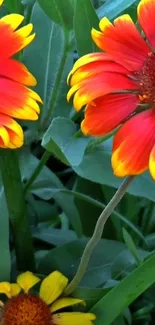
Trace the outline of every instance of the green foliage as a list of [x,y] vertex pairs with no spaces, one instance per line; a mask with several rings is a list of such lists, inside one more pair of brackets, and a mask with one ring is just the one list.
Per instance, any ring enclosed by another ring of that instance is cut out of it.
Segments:
[[[83,251],[93,233],[95,225],[100,214],[113,196],[122,181],[114,176],[111,166],[112,135],[99,139],[84,136],[80,130],[80,124],[83,117],[83,112],[76,113],[71,103],[67,103],[66,95],[69,88],[66,81],[68,74],[77,58],[82,55],[99,50],[94,43],[91,37],[91,31],[93,27],[98,29],[99,19],[105,15],[112,20],[125,13],[129,13],[136,22],[136,10],[137,0],[109,0],[105,1],[77,0],[28,0],[18,1],[6,0],[0,12],[1,17],[5,13],[17,12],[25,15],[24,25],[32,21],[36,35],[35,41],[21,53],[21,58],[24,63],[35,76],[38,82],[35,89],[43,99],[39,121],[22,123],[25,133],[25,145],[19,152],[19,163],[29,224],[33,240],[36,264],[36,271],[41,277],[56,269],[64,273],[70,280],[74,277],[80,262]],[[121,201],[111,215],[105,226],[102,237],[92,256],[83,280],[73,293],[73,296],[85,299],[87,303],[86,311],[90,310],[96,314],[97,318],[94,325],[153,325],[155,321],[155,274],[154,270],[155,260],[154,250],[155,246],[155,183],[147,172],[135,178]],[[2,180],[0,180],[0,254],[1,258],[0,269],[0,281],[5,281],[15,279],[15,276],[23,266],[18,264],[15,257],[16,248],[12,236],[12,229],[8,221],[8,214]],[[16,221],[18,230],[21,222]],[[22,247],[18,248],[23,255]]]

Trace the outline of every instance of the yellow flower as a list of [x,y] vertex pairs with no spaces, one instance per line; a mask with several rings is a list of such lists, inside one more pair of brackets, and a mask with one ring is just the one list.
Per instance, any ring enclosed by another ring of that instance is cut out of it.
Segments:
[[[23,273],[17,277],[17,283],[1,282],[0,285],[0,293],[5,295],[9,298],[5,304],[0,303],[0,307],[2,305],[1,321],[3,325],[93,325],[92,321],[96,318],[94,314],[89,313],[77,312],[62,312],[63,308],[72,306],[77,304],[81,304],[85,305],[85,302],[83,300],[70,297],[60,297],[68,283],[68,279],[64,275],[57,271],[53,272],[49,275],[42,281],[40,286],[39,295],[30,294],[29,290],[41,280],[31,272],[27,271],[28,272]],[[57,310],[61,310],[59,314]]]

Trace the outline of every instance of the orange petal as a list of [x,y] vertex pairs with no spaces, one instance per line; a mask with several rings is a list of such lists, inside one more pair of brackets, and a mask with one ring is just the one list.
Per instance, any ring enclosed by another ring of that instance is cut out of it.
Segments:
[[0,61],[0,76],[3,76],[18,82],[28,86],[35,86],[36,84],[36,80],[33,76],[24,65],[16,60],[8,58],[7,58]]
[[10,148],[12,149],[21,147],[23,144],[23,133],[22,129],[18,123],[11,118],[5,115],[0,113],[0,147],[5,148]]
[[154,20],[155,14],[155,1],[153,0],[141,0],[139,4],[137,9],[138,15],[138,19],[142,29],[143,29],[144,32],[152,47],[155,47],[155,39],[154,35],[155,29],[155,18]]
[[114,20],[114,26],[106,19],[108,18],[103,18],[100,23],[100,28],[102,28],[102,32],[99,32],[94,29],[92,31],[92,37],[95,42],[101,49],[105,51],[112,56],[114,60],[121,64],[128,69],[132,71],[139,70],[143,64],[150,50],[149,48],[137,30],[132,20],[129,15],[123,15],[118,18]]
[[15,30],[21,22],[23,20],[23,16],[15,14],[10,14],[0,19],[0,36],[1,34],[0,40],[0,44],[1,54],[0,52],[1,60],[7,58],[15,54],[21,50],[25,47],[33,40],[35,34],[31,35],[30,34],[33,28],[32,24],[28,24],[28,25],[23,27],[16,31]]
[[140,174],[146,170],[149,166],[149,156],[155,142],[155,114],[154,110],[150,109],[139,114],[135,116],[125,123],[117,133],[114,138],[113,150],[112,159],[112,165],[114,172],[115,176],[123,177],[129,175],[135,175]]
[[137,96],[133,94],[110,94],[99,98],[95,100],[92,104],[88,104],[85,113],[85,118],[81,125],[82,130],[85,135],[102,136],[110,132],[120,125],[121,122],[133,113],[137,106],[139,101]]
[[120,91],[124,90],[137,89],[138,87],[134,82],[127,77],[122,75],[118,73],[106,72],[102,73],[99,73],[78,83],[71,88],[68,93],[67,98],[69,101],[71,97],[75,92],[73,103],[76,110],[78,111],[85,105],[91,102],[95,99],[99,97],[103,96],[112,92]]
[[78,69],[83,66],[89,63],[101,61],[103,62],[110,61],[112,60],[110,55],[106,54],[107,53],[95,52],[97,53],[93,53],[87,54],[78,59],[75,63],[73,67],[68,76],[67,81],[69,83],[70,76]]
[[77,83],[89,77],[91,77],[98,74],[99,73],[108,72],[113,72],[115,71],[117,73],[127,74],[128,72],[129,71],[122,66],[117,63],[109,61],[95,61],[97,62],[92,62],[84,65],[77,70],[75,72],[72,76],[71,79],[70,83],[71,85],[72,86]]
[[41,101],[40,97],[35,92],[30,89],[27,88],[21,84],[12,80],[6,78],[0,77],[0,112],[9,116],[15,117],[20,119],[29,120],[37,120],[38,118],[39,111],[40,111],[37,101]]
[[151,151],[149,161],[149,168],[151,175],[155,181],[155,145],[154,145]]

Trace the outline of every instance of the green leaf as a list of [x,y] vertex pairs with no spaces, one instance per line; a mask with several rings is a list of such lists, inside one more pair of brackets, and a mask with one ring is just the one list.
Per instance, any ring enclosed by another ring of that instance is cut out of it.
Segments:
[[77,128],[75,124],[69,119],[59,117],[54,119],[53,120],[45,134],[44,134],[42,142],[42,146],[48,151],[52,153],[65,164],[75,166],[79,165],[82,160],[85,150],[89,141],[90,141],[89,138],[83,137],[76,138],[76,134]]
[[[62,194],[61,191],[66,189],[59,179],[50,169],[45,166],[42,170],[33,184],[30,189],[30,192],[36,195],[40,198],[46,200],[50,200],[48,199],[54,198],[57,203],[61,208],[67,216],[73,228],[79,236],[82,234],[82,230],[80,218],[78,211],[74,203],[74,199],[67,193]],[[28,150],[21,150],[20,160],[21,172],[23,180],[28,180],[37,166],[39,162],[39,160],[30,154]],[[29,166],[29,168],[26,167]]]
[[123,11],[132,5],[136,2],[138,1],[136,0],[109,0],[104,3],[97,11],[99,18],[101,18],[105,16],[109,18],[110,19],[112,19],[116,17]]
[[96,13],[90,0],[84,0],[86,1],[80,0],[76,0],[75,14],[74,19],[74,28],[76,41],[77,45],[77,49],[80,55],[82,55],[96,51],[99,51],[91,37],[91,31],[92,27],[97,28],[98,28],[99,20]]
[[73,21],[73,17],[74,13],[73,9],[72,2],[71,0],[64,0],[66,1],[58,0],[38,0],[39,3],[41,7],[44,11],[49,17],[52,20],[56,23],[61,25],[65,27],[65,28],[72,29]]
[[10,280],[11,264],[11,260],[9,244],[9,219],[7,206],[5,196],[3,187],[1,187],[0,192],[0,205],[1,209],[0,218],[0,254],[1,258],[0,277],[0,281],[8,281]]
[[135,244],[131,236],[130,235],[126,230],[126,229],[123,228],[123,234],[124,240],[129,250],[133,255],[135,258],[137,262],[137,264],[141,264],[143,261],[143,260],[139,254]]
[[33,233],[33,237],[49,244],[52,244],[56,246],[60,246],[66,244],[67,242],[71,242],[75,240],[77,237],[75,233],[73,231],[69,230],[55,229],[51,227],[44,226],[40,225],[42,226],[38,227],[37,228]]
[[[57,101],[61,106],[61,111],[59,107],[59,115],[64,116],[68,116],[71,108],[67,103],[65,96],[67,92],[66,80],[68,71],[72,68],[72,59],[70,54],[68,54],[65,44],[65,37],[62,28],[58,25],[51,21],[37,3],[33,6],[31,21],[35,27],[35,31],[37,36],[33,43],[25,49],[23,58],[24,62],[37,79],[38,83],[36,87],[36,90],[40,95],[43,100],[44,104],[41,110],[41,119],[44,119],[47,115],[48,112],[51,107],[51,99],[53,95],[56,81],[59,77],[59,83],[61,79],[61,87],[60,92],[57,86]],[[54,114],[57,115],[57,110],[54,102]],[[63,75],[59,76],[60,68]],[[63,60],[63,67],[59,66]]]
[[[102,145],[94,147],[91,149],[86,151],[83,159],[79,166],[73,166],[74,171],[80,176],[87,179],[97,183],[110,186],[116,188],[120,186],[122,179],[115,177],[112,170],[111,163],[111,150],[109,144],[109,140]],[[146,198],[155,202],[155,183],[147,171],[141,175],[136,177],[128,188],[127,192],[133,195]]]
[[22,13],[22,4],[20,0],[5,0],[5,4],[7,8],[10,13],[15,13],[13,12],[18,13]]
[[[155,282],[155,274],[154,270],[155,260],[155,254],[150,257],[142,264],[127,277],[124,279],[115,287],[102,298],[90,311],[96,314],[97,318],[95,325],[111,325],[114,320],[138,297],[148,288]],[[112,313],[110,307],[112,305]]]

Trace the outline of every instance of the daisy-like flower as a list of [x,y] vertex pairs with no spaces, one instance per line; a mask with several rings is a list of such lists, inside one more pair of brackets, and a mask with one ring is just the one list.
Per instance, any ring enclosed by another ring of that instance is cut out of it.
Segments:
[[139,27],[141,27],[142,33],[140,33],[134,24],[130,16],[126,14],[115,19],[113,24],[105,17],[100,21],[99,25],[100,31],[92,29],[92,37],[97,46],[105,52],[98,52],[89,54],[82,57],[76,62],[68,77],[71,87],[67,95],[68,101],[74,93],[73,105],[78,112],[82,107],[86,105],[85,116],[81,126],[84,135],[103,136],[120,126],[119,130],[114,137],[112,155],[112,165],[115,175],[121,177],[140,174],[148,169],[155,180],[155,18],[155,0],[141,0],[137,9]]
[[[31,43],[35,36],[35,34],[31,34],[33,27],[31,23],[17,30],[18,26],[23,22],[24,18],[22,15],[16,14],[9,14],[0,19],[0,95],[0,147],[13,149],[22,146],[23,142],[23,131],[21,127],[13,118],[16,118],[24,120],[37,120],[40,110],[37,102],[41,102],[41,99],[37,93],[26,87],[28,86],[36,86],[36,80],[32,74],[27,69],[24,65],[13,58],[15,54],[22,50]],[[0,0],[0,6],[4,1]]]
[[44,279],[41,283],[40,288],[39,295],[34,295],[30,293],[30,289],[40,281],[40,278],[28,271],[23,273],[17,277],[17,283],[1,282],[0,285],[0,293],[5,295],[9,298],[5,304],[0,303],[1,309],[0,324],[5,325],[93,325],[92,321],[96,318],[94,314],[89,313],[77,312],[67,312],[62,309],[70,307],[74,305],[81,304],[85,305],[84,300],[68,297],[60,297],[66,287],[68,283],[68,279],[64,275],[57,271],[53,272]]

